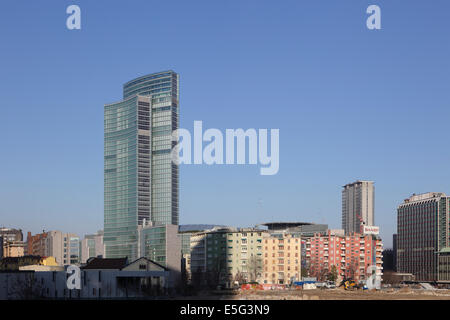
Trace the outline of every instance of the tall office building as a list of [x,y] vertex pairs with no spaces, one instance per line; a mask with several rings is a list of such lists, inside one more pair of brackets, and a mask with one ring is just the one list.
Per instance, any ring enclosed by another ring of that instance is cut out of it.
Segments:
[[168,224],[179,225],[178,196],[178,167],[171,162],[172,131],[177,129],[179,124],[179,75],[172,71],[167,71],[140,77],[126,83],[123,88],[123,100],[116,103],[105,105],[104,170],[104,231],[105,257],[110,258],[127,257],[132,260],[138,257],[138,227],[150,220],[154,226]]
[[406,273],[411,273],[415,275],[416,280],[429,281],[434,281],[438,280],[438,258],[440,250],[446,250],[450,245],[449,219],[450,211],[450,198],[443,193],[429,193],[414,195],[407,199],[398,207],[397,226],[397,272]]
[[357,181],[343,186],[342,195],[342,229],[344,229],[346,234],[357,233],[362,233],[362,225],[370,226],[374,226],[374,185],[372,181],[361,181]]

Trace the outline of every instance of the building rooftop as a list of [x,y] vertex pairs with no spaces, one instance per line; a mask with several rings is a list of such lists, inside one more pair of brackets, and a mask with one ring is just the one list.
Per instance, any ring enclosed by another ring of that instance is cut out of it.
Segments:
[[364,183],[372,183],[375,181],[365,180],[357,180],[357,181],[350,183],[347,184],[343,186],[343,188],[354,185]]
[[285,229],[290,228],[307,225],[314,225],[314,223],[302,222],[269,222],[265,223],[259,224],[260,225],[268,227],[268,230],[281,230]]
[[89,259],[87,263],[82,269],[87,269],[85,270],[94,269],[115,269],[119,270],[128,265],[128,258],[124,257],[126,258],[95,258]]
[[408,203],[412,202],[421,201],[429,199],[433,199],[442,197],[446,197],[446,195],[445,193],[437,192],[426,192],[428,193],[417,194],[413,194],[408,198],[404,200],[404,203]]

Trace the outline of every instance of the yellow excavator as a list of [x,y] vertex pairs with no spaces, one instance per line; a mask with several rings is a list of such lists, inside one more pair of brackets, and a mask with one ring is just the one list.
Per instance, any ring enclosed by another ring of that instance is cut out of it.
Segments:
[[347,290],[355,290],[359,288],[358,285],[355,280],[351,279],[345,279],[341,282],[340,287],[343,286],[344,286],[344,289]]

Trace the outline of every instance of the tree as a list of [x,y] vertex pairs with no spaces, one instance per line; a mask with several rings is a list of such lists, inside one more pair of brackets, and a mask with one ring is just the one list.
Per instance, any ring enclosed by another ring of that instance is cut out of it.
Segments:
[[307,267],[301,267],[301,276],[302,278],[310,276],[309,275],[309,268]]
[[338,274],[337,270],[336,265],[331,265],[330,271],[329,272],[327,276],[327,280],[334,282],[336,282],[338,275]]
[[250,277],[250,282],[257,282],[261,276],[261,272],[262,268],[261,263],[262,261],[255,256],[252,255],[248,261],[247,270],[248,273]]
[[233,279],[234,282],[238,282],[239,286],[240,285],[246,282],[246,280],[243,274],[239,269],[235,274],[233,278]]
[[40,299],[44,299],[44,289],[40,282],[37,281],[34,277],[34,273],[26,273],[22,274],[17,272],[16,276],[15,281],[12,282],[12,287],[7,291],[9,296],[14,299],[25,300]]

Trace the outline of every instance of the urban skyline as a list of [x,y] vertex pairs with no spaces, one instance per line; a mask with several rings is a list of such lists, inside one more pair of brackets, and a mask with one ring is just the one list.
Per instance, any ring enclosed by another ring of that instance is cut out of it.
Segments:
[[[103,224],[103,134],[102,130],[103,112],[99,107],[106,102],[122,99],[120,85],[125,81],[153,71],[173,69],[182,74],[183,114],[181,126],[187,126],[200,117],[208,127],[279,127],[281,134],[281,164],[279,173],[273,177],[259,177],[254,167],[220,167],[192,166],[181,168],[180,223],[196,223],[200,221],[228,225],[241,219],[243,226],[274,220],[327,222],[331,226],[340,227],[341,214],[340,185],[359,179],[375,181],[377,187],[376,216],[386,247],[391,247],[390,235],[396,231],[396,209],[400,200],[419,193],[450,190],[448,175],[449,150],[440,148],[439,138],[447,136],[449,65],[449,44],[443,40],[448,33],[445,17],[449,4],[445,2],[400,4],[380,1],[384,11],[383,29],[376,33],[366,30],[363,15],[366,4],[356,2],[324,4],[288,2],[278,8],[261,2],[255,10],[254,4],[176,4],[143,5],[142,11],[122,4],[110,4],[109,12],[127,22],[119,26],[112,20],[106,20],[103,5],[89,2],[82,6],[89,18],[78,33],[58,27],[65,18],[61,8],[42,3],[32,3],[26,9],[22,3],[6,3],[0,19],[5,25],[0,32],[6,48],[0,53],[1,69],[9,77],[2,80],[5,123],[0,129],[3,138],[0,145],[9,155],[2,160],[0,196],[2,223],[6,226],[19,226],[34,233],[56,229],[81,235],[101,229]],[[176,27],[157,17],[148,20],[143,12],[172,12],[178,23]],[[44,31],[38,38],[30,30],[28,21],[36,21],[33,29]],[[151,30],[152,41],[144,42],[144,30]],[[429,152],[411,153],[423,144]],[[123,45],[116,47],[117,34],[122,35]],[[24,104],[23,92],[34,98]],[[206,6],[212,14],[204,16],[201,12]],[[31,142],[26,149],[19,146],[31,138]],[[439,157],[432,157],[433,150],[439,150]],[[267,81],[267,74],[276,81]]]

